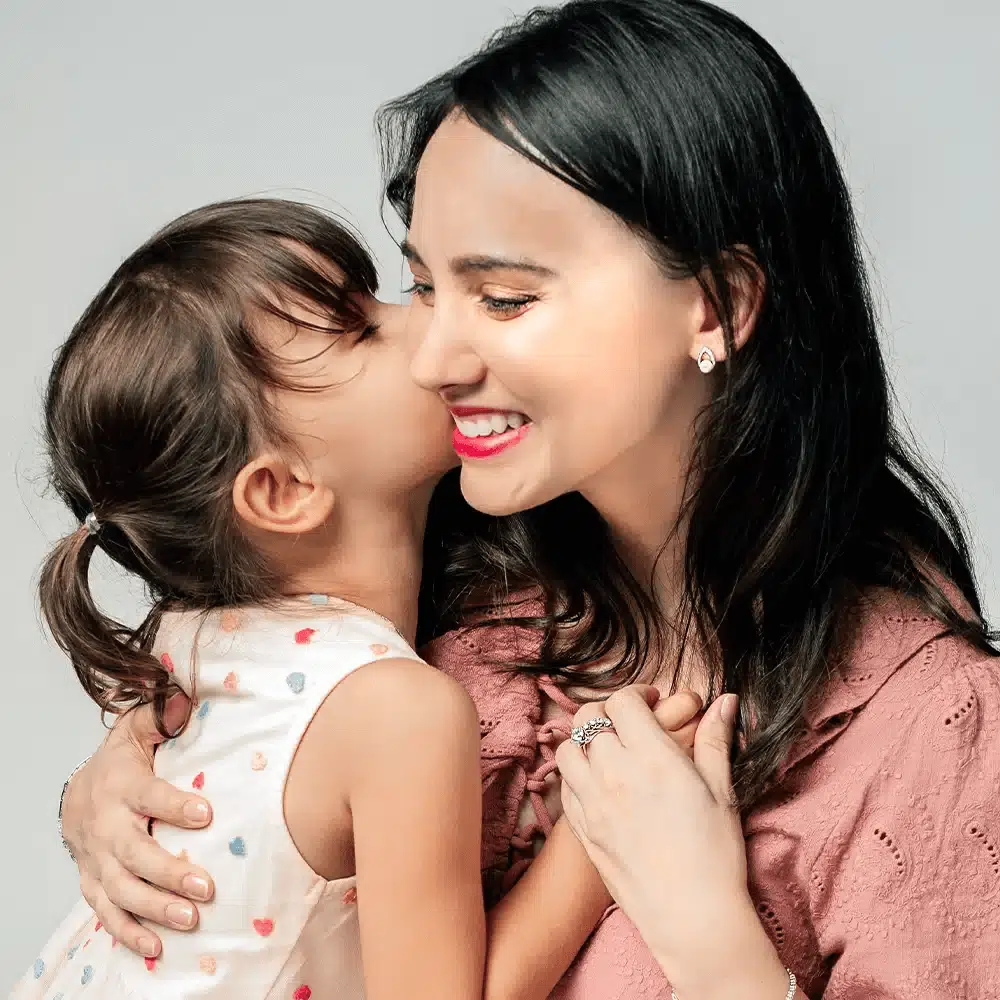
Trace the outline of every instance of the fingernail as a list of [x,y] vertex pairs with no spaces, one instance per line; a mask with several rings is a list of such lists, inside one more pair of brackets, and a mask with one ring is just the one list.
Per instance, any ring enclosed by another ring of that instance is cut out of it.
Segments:
[[165,912],[168,922],[180,928],[187,928],[192,926],[194,922],[194,909],[190,904],[181,902],[175,902],[168,905]]
[[183,813],[186,819],[191,822],[200,823],[207,821],[209,813],[207,804],[200,801],[188,801],[183,808]]
[[156,941],[148,937],[141,937],[138,941],[138,948],[141,954],[147,957],[156,957],[158,951]]
[[738,696],[734,694],[728,694],[723,696],[723,700],[721,708],[721,715],[724,722],[728,725],[732,724],[736,716],[738,705]]
[[210,896],[210,888],[208,880],[202,877],[194,875],[186,875],[182,881],[182,889],[188,897],[201,901],[207,901]]

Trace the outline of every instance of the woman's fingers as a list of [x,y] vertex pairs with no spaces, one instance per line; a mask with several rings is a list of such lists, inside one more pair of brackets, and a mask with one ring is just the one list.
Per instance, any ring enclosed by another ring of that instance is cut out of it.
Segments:
[[[571,740],[564,740],[556,750],[556,761],[564,787],[572,790],[575,796],[585,796],[591,788],[593,777],[590,772],[589,764],[583,749],[576,743]],[[563,799],[565,805],[565,793]]]
[[[208,901],[213,897],[215,888],[212,879],[205,870],[170,853],[144,831],[133,828],[127,833],[122,833],[114,846],[113,853],[116,861],[126,871],[157,888],[200,902]],[[166,922],[144,909],[132,911],[160,923]]]
[[197,925],[199,917],[197,908],[193,903],[150,885],[136,876],[126,866],[111,862],[102,870],[100,882],[102,890],[113,905],[136,917],[178,930],[191,930]]
[[721,805],[732,807],[735,803],[732,784],[730,751],[733,737],[735,716],[738,708],[738,696],[731,694],[725,694],[716,699],[708,709],[696,732],[694,750],[694,765],[717,802]]
[[[650,706],[644,692],[634,687],[628,687],[612,695],[604,705],[605,711],[614,724],[615,730],[622,745],[627,747],[638,746],[654,741],[658,744],[663,744],[663,728]],[[681,703],[686,712],[692,703],[685,698]]]
[[124,802],[135,812],[179,828],[196,829],[206,826],[211,821],[211,808],[206,799],[183,791],[145,770],[130,775],[122,789]]
[[132,951],[145,957],[156,957],[160,952],[162,945],[157,935],[137,922],[131,914],[112,903],[99,883],[82,875],[81,880],[81,889],[83,896],[107,931],[118,943]]

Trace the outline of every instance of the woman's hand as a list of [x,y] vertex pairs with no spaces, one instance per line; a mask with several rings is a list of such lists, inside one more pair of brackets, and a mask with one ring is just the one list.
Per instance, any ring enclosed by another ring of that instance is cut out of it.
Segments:
[[788,977],[755,912],[747,887],[746,857],[740,818],[733,799],[729,755],[736,709],[735,695],[718,699],[708,708],[695,733],[693,761],[663,732],[642,690],[624,689],[602,704],[584,705],[573,722],[576,726],[605,713],[614,722],[615,730],[598,734],[585,750],[568,740],[557,751],[565,814],[618,903],[634,923],[680,997],[781,998],[788,987]]
[[[193,928],[198,922],[197,908],[185,899],[207,901],[215,891],[207,872],[167,852],[149,835],[149,818],[190,829],[205,827],[211,819],[211,809],[205,799],[182,792],[153,775],[153,752],[162,738],[157,732],[151,707],[139,708],[119,720],[93,758],[72,778],[63,800],[63,834],[79,865],[81,892],[109,933],[129,949],[150,957],[158,955],[161,945],[157,935],[136,921],[132,914],[181,930]],[[165,720],[171,730],[187,716],[187,699],[181,694],[168,703]]]

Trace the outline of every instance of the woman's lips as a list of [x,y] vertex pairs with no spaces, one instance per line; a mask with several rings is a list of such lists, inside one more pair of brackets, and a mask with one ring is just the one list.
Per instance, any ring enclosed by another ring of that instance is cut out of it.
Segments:
[[512,447],[524,438],[531,424],[527,417],[519,412],[481,407],[454,406],[450,409],[456,424],[453,434],[453,445],[456,452],[461,458],[482,459],[494,456]]

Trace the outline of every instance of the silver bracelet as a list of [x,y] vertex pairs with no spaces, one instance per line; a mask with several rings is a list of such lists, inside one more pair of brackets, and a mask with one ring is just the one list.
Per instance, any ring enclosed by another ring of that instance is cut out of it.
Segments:
[[69,775],[64,783],[59,799],[57,818],[58,833],[62,844],[73,862],[76,864],[77,860],[63,834],[63,808],[65,796],[69,786],[72,780],[81,769],[92,759],[92,755],[81,762]]
[[[786,972],[789,978],[789,987],[784,1000],[794,1000],[797,989],[797,979],[795,975],[790,969],[786,968]],[[678,1000],[676,992],[672,987],[671,994],[672,1000]]]

